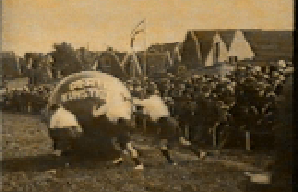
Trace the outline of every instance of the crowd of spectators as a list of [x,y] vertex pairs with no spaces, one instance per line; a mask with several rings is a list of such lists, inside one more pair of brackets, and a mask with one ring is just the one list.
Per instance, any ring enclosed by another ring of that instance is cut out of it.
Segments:
[[[194,142],[204,142],[209,143],[213,141],[211,135],[217,134],[218,144],[223,146],[227,142],[230,135],[239,131],[272,132],[276,110],[276,102],[275,98],[280,95],[284,84],[293,72],[293,67],[291,63],[285,64],[263,72],[261,67],[250,65],[240,66],[225,76],[215,75],[194,75],[187,77],[180,77],[169,74],[166,78],[158,78],[132,79],[125,81],[126,86],[131,92],[133,97],[143,98],[152,95],[157,95],[161,96],[168,106],[171,114],[179,122],[183,135]],[[26,87],[20,90],[17,89],[7,90],[4,96],[4,109],[29,113],[39,113],[46,106],[49,95],[55,85],[42,85],[38,86]]]
[[3,110],[8,111],[19,112],[24,113],[35,114],[39,114],[42,109],[45,108],[46,105],[51,91],[54,87],[54,85],[41,85],[37,86],[25,86],[22,88],[18,88],[6,89],[6,91],[4,95],[3,96]]
[[284,64],[264,71],[261,67],[250,65],[241,66],[236,69],[224,77],[217,75],[193,75],[189,77],[176,77],[169,75],[168,78],[160,79],[152,79],[148,78],[143,81],[139,80],[130,80],[126,82],[127,87],[131,90],[133,96],[139,97],[157,94],[162,97],[169,107],[172,116],[178,120],[183,133],[187,138],[194,142],[204,142],[209,144],[213,142],[213,134],[217,134],[217,145],[223,146],[236,134],[243,133],[247,131],[261,135],[260,138],[271,135],[276,113],[276,97],[280,95],[282,91],[285,81],[293,74],[293,67],[291,63]]

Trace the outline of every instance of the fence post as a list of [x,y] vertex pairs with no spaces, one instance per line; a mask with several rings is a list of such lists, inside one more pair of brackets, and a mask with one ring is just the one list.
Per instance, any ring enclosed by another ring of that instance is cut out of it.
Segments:
[[148,117],[144,117],[143,120],[143,130],[145,134],[146,132],[146,125],[147,127],[146,118]]
[[[144,76],[141,80],[141,84],[143,89],[141,93],[141,98],[144,99],[145,99],[146,91],[146,84]],[[148,117],[144,117],[143,120],[143,133],[146,133],[147,119],[146,118]]]
[[136,119],[134,114],[132,114],[132,122],[134,126],[134,131],[138,130],[137,129],[137,126]]
[[183,126],[185,127],[185,138],[189,140],[189,126],[187,125]]
[[28,102],[27,108],[27,112],[30,113],[32,112],[32,103],[30,102]]
[[213,133],[213,147],[216,148],[217,146],[217,126],[214,126]]
[[250,139],[251,135],[249,131],[246,131],[246,150],[249,151],[251,150],[251,137]]

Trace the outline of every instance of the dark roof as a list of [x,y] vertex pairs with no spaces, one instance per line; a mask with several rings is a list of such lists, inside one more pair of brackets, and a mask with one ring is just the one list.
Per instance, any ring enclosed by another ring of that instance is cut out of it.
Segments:
[[242,30],[246,39],[247,39],[250,44],[253,51],[256,54],[255,57],[256,60],[272,60],[287,59],[291,60],[293,56],[293,32],[291,31],[260,31],[246,30]]
[[127,54],[127,53],[120,52],[116,51],[102,51],[104,52],[96,53],[91,53],[96,56],[94,57],[98,57],[96,58],[108,55],[114,54],[118,57],[120,62],[122,62],[122,61]]
[[32,53],[25,53],[25,57],[28,58],[39,59],[45,55],[46,54],[40,53],[30,52]]
[[164,52],[169,51],[171,53],[173,52],[176,46],[180,44],[179,42],[174,42],[172,43],[160,43],[154,44],[147,48],[149,49],[146,50],[150,51],[155,52]]
[[201,44],[201,46],[200,47],[203,61],[205,61],[206,58],[213,45],[213,37],[215,36],[216,32],[217,31],[193,31],[194,36],[196,37]]
[[226,44],[228,49],[230,48],[233,39],[237,30],[242,31],[245,37],[250,44],[253,52],[256,54],[255,60],[272,60],[287,59],[291,60],[293,55],[293,31],[266,31],[258,29],[230,29],[226,30],[201,30],[199,31],[193,30],[188,33],[192,32],[201,44],[201,48],[202,58],[204,62],[209,52],[213,45],[213,38],[217,32]]
[[220,36],[225,43],[226,43],[228,50],[230,47],[235,34],[236,30],[229,30],[223,31],[224,30],[220,31],[219,32]]
[[119,52],[115,52],[115,55],[117,55],[120,61],[121,62],[124,58],[126,55],[126,53]]
[[1,51],[0,54],[1,57],[14,57],[17,55],[12,51]]
[[[146,58],[147,64],[148,66],[153,65],[163,64],[163,62],[167,61],[167,54],[163,53],[162,53],[156,52],[158,53],[146,53],[146,56],[147,60]],[[143,58],[145,57],[144,52],[137,52],[136,54],[139,59],[141,67],[142,69],[144,63],[143,63],[145,59]]]

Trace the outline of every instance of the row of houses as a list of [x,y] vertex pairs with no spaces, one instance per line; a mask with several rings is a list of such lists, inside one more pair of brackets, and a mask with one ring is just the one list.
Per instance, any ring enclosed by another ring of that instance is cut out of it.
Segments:
[[280,60],[292,61],[293,52],[293,35],[292,31],[274,31],[252,30],[227,30],[205,31],[189,31],[183,44],[183,51],[182,59],[185,65],[190,69],[194,69],[200,67],[206,67],[224,63],[233,63],[244,60],[249,60],[260,63],[274,62]]
[[[162,76],[162,74],[170,73],[177,75],[192,73],[198,74],[211,73],[217,73],[224,74],[230,71],[237,64],[245,62],[249,62],[255,65],[263,66],[267,66],[280,60],[291,62],[293,55],[293,31],[270,31],[258,30],[239,29],[235,30],[191,30],[186,33],[185,40],[180,42],[152,44],[146,51],[138,52],[119,52],[110,47],[104,51],[90,51],[85,48],[81,48],[73,50],[74,56],[80,65],[85,65],[81,70],[98,70],[122,78],[127,78],[136,77],[144,75],[149,76]],[[11,58],[2,61],[11,72],[15,69],[15,73],[22,74],[33,77],[31,81],[37,81],[37,79],[44,79],[59,78],[63,76],[65,71],[57,67],[63,65],[54,57],[58,57],[52,52],[47,54],[31,53],[25,54],[23,58],[12,55],[14,53],[2,53],[2,58]],[[11,65],[12,61],[16,65]],[[65,68],[66,72],[70,69]],[[8,74],[5,70],[4,74]]]
[[[280,59],[291,63],[293,56],[293,31],[270,31],[258,30],[239,29],[235,30],[191,30],[187,32],[184,42],[179,42],[159,44],[153,44],[144,52],[129,53],[109,52],[105,52],[104,57],[98,60],[97,69],[114,74],[116,69],[127,76],[132,77],[138,76],[144,74],[148,76],[157,76],[163,73],[171,73],[176,75],[189,72],[198,74],[211,73],[220,73],[224,75],[234,68],[236,64],[249,63],[260,66],[268,66],[277,63]],[[120,69],[113,65],[120,66]]]
[[14,52],[10,51],[4,51],[0,53],[1,63],[0,61],[1,67],[1,73],[2,77],[6,78],[10,78],[17,77],[21,76],[22,72],[23,65],[24,61],[22,57],[16,55]]
[[176,43],[159,44],[155,44],[149,47],[146,51],[132,52],[120,52],[113,50],[109,50],[102,52],[96,52],[97,56],[95,58],[95,64],[93,69],[112,74],[118,77],[136,77],[144,75],[149,76],[153,76],[157,74],[161,74],[171,72],[176,65],[181,62],[180,52],[182,43],[174,42]]

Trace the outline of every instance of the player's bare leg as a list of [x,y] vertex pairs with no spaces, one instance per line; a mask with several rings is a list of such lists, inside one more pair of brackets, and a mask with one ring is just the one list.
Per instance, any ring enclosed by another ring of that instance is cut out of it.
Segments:
[[144,169],[144,165],[143,164],[139,159],[139,154],[137,150],[133,147],[131,142],[128,142],[126,145],[126,146],[130,153],[132,159],[135,164],[135,165],[134,169],[138,170],[142,170]]

